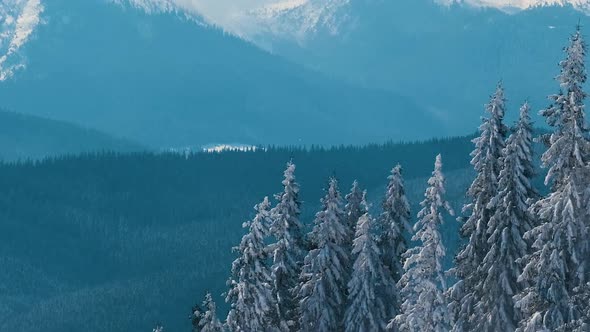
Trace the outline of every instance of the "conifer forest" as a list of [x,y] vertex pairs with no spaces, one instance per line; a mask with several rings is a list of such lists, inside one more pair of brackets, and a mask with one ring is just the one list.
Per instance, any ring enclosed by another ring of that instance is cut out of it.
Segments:
[[590,0],[0,0],[0,332],[590,332],[590,124],[586,107],[590,100],[589,70]]

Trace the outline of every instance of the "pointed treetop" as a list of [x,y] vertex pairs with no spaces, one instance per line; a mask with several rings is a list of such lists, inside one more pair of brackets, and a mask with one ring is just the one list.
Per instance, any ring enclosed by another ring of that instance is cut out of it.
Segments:
[[435,168],[434,172],[438,174],[440,174],[442,170],[442,158],[441,154],[439,154],[436,156],[435,163]]
[[392,175],[397,176],[402,176],[403,169],[401,165],[399,164],[398,164],[391,170]]
[[560,64],[561,70],[556,79],[559,83],[561,88],[559,93],[548,97],[553,101],[551,106],[541,111],[541,115],[546,118],[547,123],[556,130],[544,141],[549,147],[542,157],[543,166],[549,169],[546,178],[546,184],[553,182],[553,186],[561,186],[571,172],[579,172],[590,160],[590,142],[588,138],[588,129],[586,118],[584,100],[587,96],[583,86],[587,79],[587,74],[585,64],[586,46],[579,31],[571,36],[569,46],[565,48],[566,57]]
[[355,229],[358,219],[367,211],[365,206],[362,201],[363,199],[363,192],[359,185],[358,181],[355,180],[349,193],[345,197],[346,203],[345,208],[345,212],[347,220],[347,225],[349,233],[349,237],[348,241],[351,246],[354,238]]
[[386,293],[382,291],[382,285],[395,282],[390,279],[390,274],[380,260],[380,253],[374,234],[376,220],[366,213],[358,219],[353,248],[353,253],[356,258],[353,267],[352,277],[348,285],[348,306],[345,315],[345,332],[374,331],[384,331],[388,320],[387,306],[392,305],[387,302]]
[[279,201],[271,211],[272,224],[270,230],[276,241],[271,246],[273,261],[271,268],[273,283],[273,293],[278,302],[277,307],[278,325],[283,327],[296,323],[296,301],[292,295],[297,285],[303,256],[305,249],[305,242],[302,230],[303,226],[299,220],[301,204],[299,200],[299,186],[295,179],[295,165],[291,160],[287,165],[282,183],[284,186],[283,191],[274,197]]
[[342,331],[342,318],[346,301],[346,287],[349,277],[350,252],[349,247],[349,229],[346,224],[342,198],[338,190],[338,181],[332,177],[325,195],[321,200],[322,208],[316,215],[313,229],[309,236],[314,246],[305,257],[304,264],[300,278],[301,283],[299,289],[300,309],[300,323],[303,331]]
[[216,308],[215,302],[213,300],[210,292],[207,293],[203,302],[203,306],[206,310],[200,322],[201,332],[223,332],[223,326],[217,317]]
[[332,196],[336,196],[336,195],[338,191],[338,183],[337,179],[333,176],[332,176],[329,181],[329,195]]
[[418,214],[418,220],[414,228],[416,232],[411,240],[418,242],[417,246],[408,250],[405,254],[406,260],[404,266],[404,272],[398,284],[401,289],[403,299],[400,312],[388,326],[393,329],[397,326],[400,331],[435,331],[440,332],[449,330],[449,317],[447,307],[447,300],[444,294],[446,287],[443,268],[443,261],[446,250],[442,242],[442,237],[440,233],[440,228],[443,223],[442,210],[446,210],[450,215],[454,214],[449,204],[444,198],[444,176],[442,172],[442,165],[441,156],[437,155],[435,163],[435,167],[431,177],[428,181],[429,186],[424,195],[425,199],[421,203],[422,209]]
[[568,92],[573,92],[581,94],[574,97],[578,98],[587,96],[581,90],[580,84],[581,85],[586,82],[587,76],[585,65],[586,45],[579,26],[578,26],[576,31],[570,38],[570,44],[565,48],[566,56],[565,60],[561,61],[560,64],[562,71],[558,78],[562,89]]
[[487,111],[493,116],[504,117],[506,98],[505,100],[504,88],[501,80],[497,85],[495,92],[491,97],[491,99],[486,108]]
[[364,211],[368,212],[370,208],[370,204],[367,201],[367,190],[364,190],[362,196],[361,206],[362,206]]
[[531,108],[528,100],[525,100],[525,101],[523,104],[520,109],[520,119],[529,118],[530,118],[530,110]]
[[[435,206],[444,208],[452,216],[454,216],[454,212],[449,203],[441,198],[446,193],[445,184],[445,177],[442,171],[443,164],[441,154],[438,154],[435,160],[434,169],[432,173],[432,177],[428,180],[428,184],[430,187],[426,190],[425,195],[426,199],[421,204],[424,208],[429,204],[434,204]],[[432,212],[428,210],[424,210],[419,213],[419,217],[424,217],[425,213]],[[419,222],[415,225],[418,226]]]
[[234,332],[259,331],[270,325],[275,319],[274,310],[276,305],[271,286],[272,282],[270,269],[268,265],[270,256],[270,252],[265,241],[269,233],[268,227],[271,223],[270,212],[270,204],[267,196],[261,203],[255,206],[257,214],[251,221],[244,223],[244,227],[250,229],[242,238],[238,247],[233,249],[239,254],[232,264],[231,277],[227,284],[231,287],[226,296],[226,301],[231,307],[226,320],[227,327]]
[[352,185],[351,192],[351,193],[355,193],[360,191],[360,186],[358,180],[354,180]]
[[255,209],[259,212],[268,211],[271,205],[268,196],[265,196],[262,202],[256,205]]
[[296,169],[296,165],[294,164],[292,160],[290,160],[287,164],[287,166],[284,172],[284,178],[283,185],[287,185],[292,182],[295,181],[295,176],[294,174]]

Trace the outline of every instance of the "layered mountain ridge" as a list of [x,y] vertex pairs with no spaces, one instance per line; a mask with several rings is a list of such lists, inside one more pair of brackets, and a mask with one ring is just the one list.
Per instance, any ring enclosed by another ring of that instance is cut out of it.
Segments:
[[[194,146],[223,142],[240,142],[244,144],[350,144],[426,138],[448,134],[424,108],[410,98],[390,91],[361,88],[307,69],[261,50],[250,43],[176,13],[149,13],[129,7],[123,8],[97,0],[74,2],[63,0],[55,0],[44,5],[45,23],[38,27],[34,38],[19,50],[27,57],[27,68],[0,85],[0,105],[14,111],[70,121],[153,147]],[[419,126],[426,129],[419,131],[412,129]]]

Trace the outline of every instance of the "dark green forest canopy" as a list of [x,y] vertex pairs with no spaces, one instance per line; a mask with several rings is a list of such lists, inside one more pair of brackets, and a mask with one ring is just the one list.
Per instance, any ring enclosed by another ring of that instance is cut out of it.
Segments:
[[[6,268],[0,270],[0,286],[9,284],[8,297],[0,299],[0,325],[14,331],[77,331],[83,330],[108,331],[110,325],[126,331],[149,330],[157,320],[165,323],[170,330],[189,330],[189,309],[208,289],[216,296],[221,308],[225,309],[221,298],[234,256],[231,251],[243,234],[241,224],[253,215],[252,207],[265,197],[281,191],[282,171],[291,158],[297,165],[296,175],[300,183],[304,222],[309,225],[319,206],[319,200],[329,177],[335,175],[340,181],[341,191],[347,191],[355,178],[368,190],[373,209],[377,213],[390,170],[399,162],[403,167],[414,215],[422,197],[436,154],[442,153],[448,185],[448,198],[459,210],[472,174],[470,164],[471,136],[414,143],[392,143],[362,147],[312,148],[272,148],[250,152],[200,153],[189,155],[166,153],[105,153],[67,156],[28,162],[0,164],[0,261]],[[448,219],[442,235],[452,253],[458,247],[457,222]],[[100,323],[109,320],[109,326]]]
[[302,196],[314,206],[319,198],[325,181],[334,174],[346,188],[355,178],[367,188],[374,188],[383,185],[390,169],[398,163],[404,166],[404,173],[407,178],[423,177],[429,174],[434,156],[441,152],[445,159],[445,169],[452,170],[468,167],[471,145],[470,138],[437,139],[421,143],[392,143],[359,147],[339,147],[327,149],[314,147],[309,149],[289,148],[270,148],[253,152],[195,153],[189,156],[172,153],[141,153],[129,154],[103,153],[51,158],[40,161],[9,163],[0,165],[0,188],[3,203],[11,203],[13,213],[20,211],[19,207],[36,201],[40,203],[50,203],[55,209],[65,205],[78,207],[92,213],[98,213],[118,219],[123,215],[127,222],[138,225],[176,223],[226,216],[238,211],[243,212],[243,206],[252,206],[265,195],[270,195],[280,189],[281,176],[284,166],[291,159],[298,165],[297,175],[303,185]]

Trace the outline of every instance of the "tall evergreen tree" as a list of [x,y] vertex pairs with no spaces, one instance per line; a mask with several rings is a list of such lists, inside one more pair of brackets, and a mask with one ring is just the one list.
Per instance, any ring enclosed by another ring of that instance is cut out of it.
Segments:
[[489,203],[487,208],[495,212],[490,219],[487,229],[489,249],[479,269],[482,278],[476,288],[481,289],[481,297],[476,300],[476,311],[482,313],[475,321],[475,328],[479,331],[514,331],[520,320],[513,298],[521,289],[518,278],[522,271],[521,262],[527,253],[527,245],[524,239],[524,234],[532,229],[533,221],[529,211],[530,203],[535,195],[530,178],[533,174],[532,163],[532,147],[531,132],[532,128],[529,115],[529,107],[526,103],[521,109],[521,116],[515,132],[508,138],[506,146],[503,151],[503,167],[499,177],[499,192]]
[[270,202],[266,196],[263,201],[255,207],[257,213],[253,220],[244,224],[243,227],[248,228],[248,233],[244,235],[239,246],[234,249],[240,254],[232,265],[232,277],[228,283],[230,287],[226,300],[231,306],[227,319],[227,325],[231,331],[239,332],[260,331],[270,331],[274,330],[272,326],[275,322],[272,315],[276,305],[272,292],[272,282],[269,265],[270,255],[265,244],[265,240],[269,234],[268,227],[271,223],[270,212]]
[[381,253],[377,243],[376,234],[376,220],[369,215],[366,200],[366,192],[362,198],[361,205],[365,213],[358,219],[353,247],[353,254],[356,258],[350,282],[348,284],[348,301],[349,305],[346,311],[344,324],[346,332],[377,332],[385,330],[388,319],[384,294],[381,292],[385,284],[393,283],[389,272],[385,269],[381,259]]
[[203,307],[206,311],[204,313],[200,322],[200,332],[223,332],[223,325],[219,320],[217,316],[216,307],[215,302],[214,302],[210,293],[206,293],[205,299],[203,303]]
[[405,255],[404,273],[399,283],[403,300],[401,311],[390,324],[398,327],[400,331],[417,332],[427,331],[436,332],[450,331],[450,318],[447,311],[447,301],[444,294],[446,286],[442,263],[445,256],[446,250],[442,242],[440,230],[444,220],[440,210],[445,210],[451,215],[455,215],[448,202],[444,199],[445,191],[445,180],[442,171],[441,155],[437,155],[435,165],[432,176],[428,181],[429,188],[425,191],[425,199],[421,203],[422,209],[418,215],[418,220],[414,227],[416,233],[411,240],[417,241],[419,245],[407,251]]
[[378,220],[379,236],[378,241],[380,249],[382,253],[382,261],[390,273],[393,282],[383,290],[387,295],[387,300],[388,316],[392,317],[398,313],[397,311],[401,301],[396,284],[403,273],[403,255],[407,249],[407,244],[404,234],[410,229],[409,222],[411,217],[410,206],[406,197],[404,182],[402,175],[402,167],[398,165],[393,168],[389,177],[384,200],[382,204],[382,213]]
[[301,315],[300,320],[301,330],[310,332],[335,331],[342,329],[342,321],[347,297],[346,288],[349,278],[347,269],[349,256],[346,242],[348,233],[341,195],[339,193],[336,179],[332,178],[325,196],[322,200],[322,210],[317,213],[311,237],[314,241],[312,250],[306,256],[301,276],[300,299],[300,305]]
[[571,325],[571,330],[577,332],[585,332],[590,331],[590,282],[582,286],[575,290],[576,294],[574,296],[574,301],[575,305],[579,307],[581,311],[581,314],[578,320],[569,325]]
[[407,243],[404,237],[404,233],[410,228],[409,221],[411,217],[410,206],[406,197],[403,177],[402,176],[402,167],[399,165],[393,168],[389,177],[385,197],[382,206],[383,211],[380,220],[380,226],[382,229],[382,234],[380,241],[384,263],[390,270],[396,283],[403,272],[403,267],[402,256],[405,252],[407,248]]
[[569,46],[565,49],[566,57],[560,64],[561,72],[557,79],[562,90],[559,94],[550,96],[553,105],[540,112],[554,129],[553,133],[545,139],[548,149],[542,156],[543,166],[549,169],[545,182],[552,185],[551,193],[533,206],[532,210],[540,221],[538,226],[526,233],[525,237],[533,242],[532,247],[534,251],[527,259],[527,264],[521,276],[522,282],[529,282],[530,286],[518,297],[517,306],[524,316],[518,331],[543,331],[572,330],[572,325],[582,316],[588,305],[577,305],[575,298],[587,289],[588,276],[588,228],[590,223],[588,213],[587,190],[590,179],[588,168],[590,157],[590,147],[584,109],[584,100],[587,94],[581,89],[587,78],[585,66],[586,47],[579,27],[571,37]]
[[367,212],[366,207],[363,203],[364,194],[359,185],[358,181],[354,180],[350,193],[345,196],[346,203],[345,208],[345,213],[347,224],[350,234],[350,240],[349,240],[351,247],[355,234],[355,228],[359,218]]
[[456,257],[456,266],[452,271],[458,281],[449,291],[451,302],[450,309],[453,320],[453,332],[473,331],[476,324],[474,320],[481,319],[481,313],[474,312],[476,301],[482,296],[481,281],[484,277],[478,269],[487,253],[489,248],[487,231],[490,218],[494,215],[493,206],[488,206],[489,202],[497,195],[499,174],[502,168],[502,152],[505,146],[507,128],[503,123],[505,112],[505,106],[504,89],[500,83],[490,101],[486,106],[487,118],[483,118],[483,122],[479,129],[481,135],[474,139],[475,148],[471,155],[473,158],[471,162],[477,174],[467,193],[472,202],[464,207],[463,212],[470,213],[461,228],[461,235],[469,241]]
[[276,241],[270,247],[273,258],[271,269],[271,275],[273,283],[273,293],[277,306],[276,312],[277,320],[276,324],[282,330],[296,330],[298,310],[296,296],[299,277],[301,271],[302,261],[305,254],[305,244],[303,234],[303,227],[299,219],[300,215],[299,186],[295,178],[295,164],[288,162],[283,181],[284,191],[276,196],[278,203],[271,211],[272,224],[270,230]]
[[203,316],[205,311],[201,308],[200,304],[196,304],[192,309],[192,312],[190,316],[191,323],[192,329],[193,332],[199,332],[200,330],[200,322]]
[[[528,102],[525,102],[521,108],[518,122],[514,130],[517,136],[514,138],[517,142],[517,153],[519,156],[520,163],[523,169],[522,173],[530,182],[536,176],[535,166],[533,158],[534,151],[533,142],[533,123],[530,114],[530,106]],[[528,197],[532,199],[538,198],[539,195],[532,184],[526,188]]]

